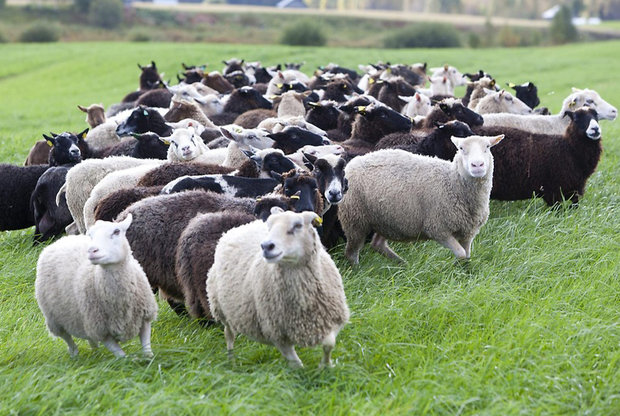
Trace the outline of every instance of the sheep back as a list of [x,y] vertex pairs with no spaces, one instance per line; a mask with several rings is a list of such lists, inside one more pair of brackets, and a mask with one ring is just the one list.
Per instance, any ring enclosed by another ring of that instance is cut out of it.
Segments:
[[213,264],[213,258],[216,246],[223,233],[231,229],[256,220],[255,216],[245,212],[237,211],[225,211],[227,212],[210,213],[198,215],[190,221],[179,238],[176,253],[176,277],[184,295],[184,300],[190,316],[197,318],[204,317],[208,319],[212,319],[206,291],[206,274]]
[[232,209],[237,209],[249,213],[253,212],[255,201],[249,198],[236,198],[204,191],[189,191],[181,193],[148,197],[131,205],[117,216],[121,222],[130,212],[133,216],[133,222],[126,235],[135,256],[142,266],[152,286],[158,287],[169,296],[179,301],[184,301],[183,293],[175,278],[175,256],[178,239],[190,220],[199,213],[214,212]]
[[0,231],[22,229],[34,225],[34,219],[30,207],[30,200],[33,192],[39,179],[49,167],[48,165],[16,166],[8,164],[0,164]]

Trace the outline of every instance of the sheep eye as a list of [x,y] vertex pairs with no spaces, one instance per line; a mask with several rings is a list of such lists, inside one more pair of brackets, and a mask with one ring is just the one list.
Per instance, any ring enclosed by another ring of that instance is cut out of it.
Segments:
[[120,235],[120,229],[115,229],[113,232],[113,236],[117,236]]
[[463,147],[461,145],[458,149],[462,151],[463,151]]

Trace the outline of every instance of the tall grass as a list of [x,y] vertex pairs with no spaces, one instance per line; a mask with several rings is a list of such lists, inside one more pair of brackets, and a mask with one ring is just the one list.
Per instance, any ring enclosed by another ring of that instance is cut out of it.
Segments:
[[[71,360],[62,341],[48,336],[34,297],[35,262],[42,247],[31,247],[32,229],[0,233],[0,414],[285,414],[618,414],[620,410],[620,323],[620,147],[618,122],[602,122],[604,154],[578,209],[549,210],[541,200],[491,203],[491,217],[474,242],[473,257],[466,265],[455,262],[451,253],[434,242],[393,245],[409,264],[400,267],[365,247],[359,268],[352,269],[343,258],[341,246],[331,251],[341,271],[352,315],[350,324],[341,332],[334,354],[336,368],[326,371],[316,370],[321,354],[316,348],[298,351],[307,368],[291,372],[276,349],[240,337],[236,344],[236,363],[227,362],[222,328],[206,328],[177,316],[161,301],[159,319],[153,325],[153,361],[142,358],[137,340],[125,344],[129,359],[117,360],[103,348],[92,352],[86,342],[78,342],[81,356]],[[220,60],[235,56],[266,63],[305,61],[308,74],[317,66],[332,61],[350,67],[373,61],[408,62],[427,61],[431,67],[450,63],[469,73],[482,68],[501,82],[536,82],[542,103],[556,112],[571,86],[594,88],[616,107],[620,102],[620,86],[609,71],[620,64],[620,42],[563,47],[476,51],[454,50],[371,50],[188,44],[105,44],[0,45],[0,161],[21,164],[31,144],[47,131],[83,130],[85,116],[74,106],[100,102],[109,106],[137,87],[138,63],[154,61],[172,79],[182,63],[210,64],[209,70],[218,69]]]

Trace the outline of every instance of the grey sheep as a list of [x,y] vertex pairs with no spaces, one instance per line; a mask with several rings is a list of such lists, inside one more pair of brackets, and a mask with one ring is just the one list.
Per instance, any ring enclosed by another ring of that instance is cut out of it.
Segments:
[[469,258],[472,241],[488,218],[493,169],[493,161],[490,148],[502,139],[503,135],[494,137],[472,136],[465,138],[451,137],[458,150],[452,162],[431,157],[412,154],[402,150],[380,150],[352,160],[344,169],[349,185],[348,193],[339,206],[339,216],[347,241],[345,254],[351,263],[358,264],[359,252],[369,234],[375,232],[372,243],[373,248],[391,258],[402,261],[400,257],[388,247],[386,240],[409,241],[424,237],[433,239],[453,251],[457,258]]

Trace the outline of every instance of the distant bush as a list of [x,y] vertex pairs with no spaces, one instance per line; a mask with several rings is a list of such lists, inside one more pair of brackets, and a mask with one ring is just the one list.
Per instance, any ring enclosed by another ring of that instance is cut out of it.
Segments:
[[305,46],[324,46],[326,43],[326,37],[321,29],[321,27],[310,21],[302,21],[287,27],[284,31],[281,37],[280,43],[288,45]]
[[32,43],[41,42],[54,42],[58,41],[59,37],[59,30],[57,26],[48,22],[38,22],[25,29],[21,34],[19,38],[20,42]]
[[6,3],[6,0],[0,0],[0,9],[4,8]]
[[384,46],[388,48],[432,48],[455,47],[461,46],[459,35],[455,28],[448,25],[432,23],[421,23],[409,26],[394,32],[384,39]]
[[147,31],[138,29],[139,30],[133,30],[130,32],[128,37],[129,41],[136,42],[148,42],[152,40],[150,35]]
[[480,47],[481,45],[481,40],[479,35],[473,32],[470,32],[468,36],[468,43],[470,47],[475,49]]
[[92,24],[103,28],[110,29],[115,28],[121,24],[123,17],[123,4],[121,0],[93,0],[90,6],[89,19]]
[[1,31],[0,33],[0,43],[6,43],[8,41],[4,34]]

